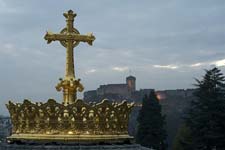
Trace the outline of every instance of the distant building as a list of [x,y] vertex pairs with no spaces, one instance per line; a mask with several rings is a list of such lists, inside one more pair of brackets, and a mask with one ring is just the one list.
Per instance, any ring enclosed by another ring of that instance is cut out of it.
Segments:
[[164,90],[156,91],[156,93],[159,99],[166,99],[166,97],[180,97],[184,98],[193,96],[193,94],[195,90],[196,89],[176,89],[174,90]]
[[131,93],[131,91],[129,91],[127,84],[109,84],[107,85],[100,85],[100,86],[97,90],[97,95],[101,96],[109,94],[113,94],[120,95],[127,98],[130,97]]
[[[113,84],[101,85],[96,89],[98,90],[93,90],[84,92],[84,100],[88,102],[94,101],[97,102],[101,101],[103,99],[108,99],[112,101],[118,101],[125,100],[132,101],[137,103],[141,103],[144,96],[144,95],[148,95],[153,89],[151,89],[153,88],[136,90],[136,78],[133,76],[130,76],[126,77],[126,83]],[[161,100],[165,99],[168,97],[181,97],[183,98],[188,97],[193,95],[194,89],[186,89],[188,90],[182,89],[176,89],[174,90],[168,90],[156,91],[157,97]]]
[[130,76],[126,77],[126,83],[113,84],[101,85],[96,89],[98,90],[93,90],[84,92],[84,100],[88,102],[93,101],[99,102],[100,101],[105,98],[110,100],[113,101],[119,101],[123,100],[134,101],[141,101],[143,96],[146,94],[149,94],[152,89],[142,89],[138,91],[136,91],[136,78],[133,76]]
[[6,117],[0,116],[0,141],[4,139],[11,134],[12,129],[12,125],[11,122],[10,117]]
[[133,76],[128,76],[126,79],[126,84],[129,92],[131,92],[131,93],[136,91],[136,78]]

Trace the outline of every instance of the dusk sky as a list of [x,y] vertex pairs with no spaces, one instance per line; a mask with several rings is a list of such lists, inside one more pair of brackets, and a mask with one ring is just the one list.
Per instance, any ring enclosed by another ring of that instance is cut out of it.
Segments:
[[75,26],[81,34],[85,34],[92,31],[96,38],[92,47],[85,43],[80,43],[75,49],[75,69],[76,77],[80,78],[86,90],[93,90],[97,88],[102,84],[117,83],[124,83],[126,76],[133,74],[137,79],[137,89],[144,88],[155,88],[156,90],[193,88],[194,78],[200,78],[204,73],[204,69],[209,69],[217,65],[225,74],[225,0],[143,0],[139,1],[129,0],[66,0],[62,1],[50,0],[39,1],[35,0],[0,0],[0,114],[8,114],[4,104],[11,100],[17,102],[21,102],[25,98],[34,101],[46,101],[50,98],[54,98],[61,103],[63,95],[55,90],[55,86],[58,82],[58,78],[63,77],[65,70],[65,48],[58,43],[60,42],[54,42],[48,45],[43,38],[47,30],[57,33],[61,31],[66,25],[65,19],[63,13],[71,9],[77,13],[75,20]]

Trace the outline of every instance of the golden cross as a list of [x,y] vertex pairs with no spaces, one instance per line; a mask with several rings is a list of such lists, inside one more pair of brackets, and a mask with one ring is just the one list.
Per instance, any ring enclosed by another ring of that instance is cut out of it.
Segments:
[[63,46],[67,48],[66,57],[66,73],[65,78],[70,78],[68,79],[75,78],[74,68],[73,49],[73,48],[79,44],[79,42],[86,42],[90,45],[92,45],[92,43],[95,39],[95,38],[91,33],[86,35],[80,35],[79,31],[73,27],[74,17],[75,19],[76,15],[72,10],[67,11],[69,12],[62,14],[65,16],[67,24],[66,28],[62,29],[60,33],[58,34],[56,34],[49,32],[46,33],[45,37],[44,37],[48,44],[52,42],[53,41],[60,41],[60,42]]
[[95,38],[92,33],[90,33],[86,35],[80,35],[79,31],[73,26],[74,19],[77,15],[71,10],[69,10],[69,11],[63,14],[66,19],[67,25],[64,29],[63,28],[59,34],[48,32],[47,32],[44,38],[47,42],[48,44],[52,42],[53,41],[59,41],[65,48],[66,46],[66,68],[65,79],[63,80],[59,80],[61,81],[56,87],[56,88],[59,92],[62,88],[63,89],[64,97],[64,103],[72,103],[74,102],[76,98],[76,94],[77,90],[82,91],[83,87],[78,80],[75,79],[74,62],[74,53],[73,49],[80,43],[78,42],[86,42],[90,45],[92,45],[92,43],[95,39]]

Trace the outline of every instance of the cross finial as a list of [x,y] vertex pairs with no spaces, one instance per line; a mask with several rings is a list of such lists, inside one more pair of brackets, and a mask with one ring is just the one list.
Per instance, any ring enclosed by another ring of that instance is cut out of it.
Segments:
[[75,18],[77,14],[75,13],[71,10],[70,9],[67,13],[63,13],[63,16],[64,14],[65,18],[70,19],[74,19]]

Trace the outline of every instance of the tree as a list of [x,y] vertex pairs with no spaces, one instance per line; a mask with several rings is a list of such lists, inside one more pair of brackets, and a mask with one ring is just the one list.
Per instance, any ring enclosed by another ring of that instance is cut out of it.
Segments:
[[193,145],[191,133],[190,129],[184,122],[179,128],[174,141],[173,146],[173,150],[193,150]]
[[193,138],[193,142],[196,149],[207,150],[211,150],[215,148],[218,150],[225,148],[225,82],[224,84],[225,78],[221,72],[218,68],[214,68],[210,70],[206,70],[206,73],[202,80],[196,79],[197,83],[197,91],[193,94],[196,96],[196,100],[193,100],[187,114],[186,121],[187,126],[189,127]]
[[143,146],[156,149],[158,150],[162,150],[166,149],[166,130],[164,129],[165,125],[165,116],[162,115],[161,110],[161,106],[157,97],[154,90],[153,90],[148,97],[146,94],[144,98],[143,97],[142,107],[139,112],[138,119],[137,117],[138,124],[138,128],[136,136],[136,141]]

